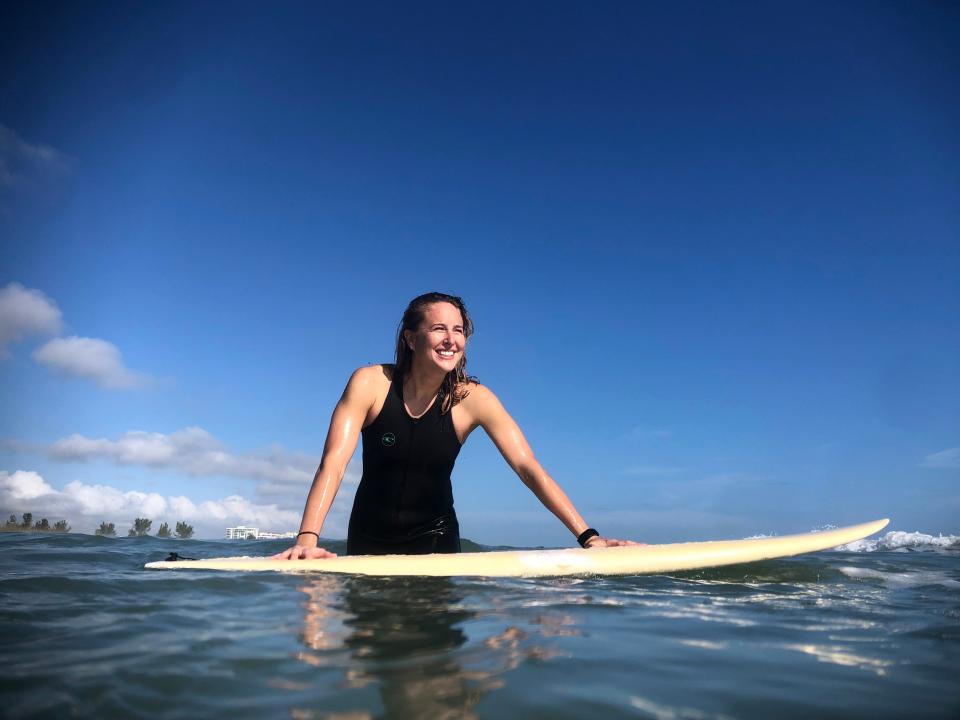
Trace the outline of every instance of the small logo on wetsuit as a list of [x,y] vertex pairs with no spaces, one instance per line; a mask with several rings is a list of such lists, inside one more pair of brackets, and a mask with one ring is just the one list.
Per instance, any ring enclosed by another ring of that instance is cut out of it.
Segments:
[[395,435],[391,432],[386,432],[381,438],[382,445],[386,447],[392,447],[396,444],[396,439]]

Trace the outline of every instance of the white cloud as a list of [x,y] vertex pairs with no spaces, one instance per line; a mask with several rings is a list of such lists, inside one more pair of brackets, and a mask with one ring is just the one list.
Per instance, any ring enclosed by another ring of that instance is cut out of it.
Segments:
[[33,352],[33,356],[36,361],[62,374],[92,379],[101,387],[109,389],[129,389],[144,385],[149,378],[145,375],[131,371],[124,366],[120,352],[116,346],[111,343],[100,339],[73,336],[52,339]]
[[[114,344],[103,339],[71,336],[51,339],[33,352],[34,360],[63,375],[87,378],[108,389],[129,389],[143,386],[151,380],[148,375],[130,370],[124,364],[120,351]],[[8,345],[28,334],[59,334],[62,329],[62,313],[55,302],[39,290],[27,288],[13,281],[0,291],[0,358],[9,356]]]
[[955,448],[950,448],[927,456],[919,464],[920,467],[939,469],[955,469],[960,468],[960,447]]
[[119,465],[142,465],[155,468],[170,468],[180,470],[191,476],[222,476],[258,480],[286,489],[293,485],[300,487],[310,484],[320,458],[300,453],[290,453],[275,445],[260,453],[240,454],[231,452],[210,433],[200,427],[189,427],[169,434],[141,431],[128,431],[115,440],[103,438],[89,438],[77,433],[56,441],[48,449],[49,455],[57,460],[79,462],[94,460],[107,460]]
[[28,189],[38,183],[44,177],[61,174],[69,169],[69,160],[64,154],[49,145],[29,143],[11,128],[0,125],[0,189],[17,190]]
[[[155,493],[128,491],[100,484],[87,484],[80,481],[69,482],[62,490],[53,489],[36,471],[0,472],[0,509],[5,513],[32,512],[35,518],[48,517],[52,520],[66,519],[75,531],[91,531],[102,522],[114,522],[122,533],[137,516],[153,519],[152,530],[156,530],[161,522],[168,522],[172,526],[179,520],[193,525],[199,537],[222,537],[226,526],[239,524],[250,525],[277,532],[297,529],[301,513],[282,509],[273,504],[257,504],[237,494],[222,499],[196,502],[184,496],[165,496]],[[341,518],[331,518],[334,522],[325,526],[325,536],[340,537],[345,530]]]
[[55,492],[53,488],[47,484],[37,472],[19,470],[11,474],[0,470],[0,495],[8,497],[12,500],[19,501],[31,500]]
[[[219,440],[202,428],[191,427],[168,434],[130,430],[116,439],[94,438],[74,434],[41,448],[17,444],[22,450],[43,452],[52,459],[64,462],[106,461],[121,466],[140,466],[177,471],[193,477],[229,477],[256,481],[253,507],[272,507],[282,512],[292,512],[299,518],[319,461],[317,456],[287,451],[276,445],[253,453],[236,453],[226,448]],[[325,536],[344,537],[360,472],[351,463],[347,468],[339,491],[324,526]],[[198,513],[223,518],[239,514],[247,501],[237,495],[217,503],[197,506],[187,496],[166,497],[167,512],[180,518],[193,517]],[[87,493],[93,493],[101,505],[111,497],[103,487],[86,485],[71,491],[81,503]],[[122,508],[127,501],[115,493],[111,507]],[[246,516],[257,516],[251,508],[242,512]]]
[[20,284],[13,281],[0,291],[0,358],[9,354],[5,346],[29,334],[56,334],[60,332],[62,321],[62,314],[55,302],[39,290],[26,288]]

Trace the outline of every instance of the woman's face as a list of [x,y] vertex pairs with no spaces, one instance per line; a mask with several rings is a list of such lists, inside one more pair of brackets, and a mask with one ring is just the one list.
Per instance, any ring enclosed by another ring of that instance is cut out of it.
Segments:
[[447,372],[453,371],[463,354],[466,343],[461,313],[454,305],[444,302],[437,302],[426,307],[423,320],[415,333],[407,331],[406,338],[409,347],[414,351],[414,362],[430,364]]

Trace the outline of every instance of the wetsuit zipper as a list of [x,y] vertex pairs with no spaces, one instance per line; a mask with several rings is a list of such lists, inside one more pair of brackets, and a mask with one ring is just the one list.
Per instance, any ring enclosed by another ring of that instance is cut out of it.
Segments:
[[397,526],[401,525],[400,520],[408,474],[410,461],[414,439],[418,423],[417,419],[409,418],[411,425],[404,469],[399,492],[396,511],[396,520]]

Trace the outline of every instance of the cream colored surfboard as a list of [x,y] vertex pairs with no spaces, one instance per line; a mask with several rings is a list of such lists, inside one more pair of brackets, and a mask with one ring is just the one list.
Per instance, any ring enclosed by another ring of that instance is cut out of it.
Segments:
[[885,527],[889,521],[884,519],[837,529],[793,535],[735,540],[592,549],[572,549],[420,555],[346,556],[329,559],[288,561],[259,557],[240,557],[148,563],[145,567],[151,569],[192,569],[230,571],[317,572],[389,576],[448,576],[528,577],[576,575],[625,575],[659,573],[712,567],[785,557],[833,548],[872,535]]

